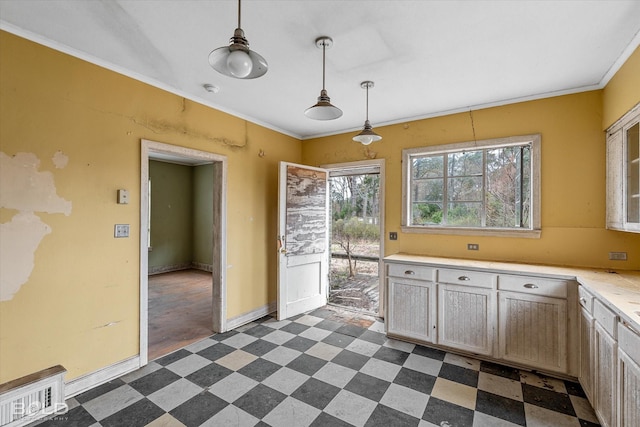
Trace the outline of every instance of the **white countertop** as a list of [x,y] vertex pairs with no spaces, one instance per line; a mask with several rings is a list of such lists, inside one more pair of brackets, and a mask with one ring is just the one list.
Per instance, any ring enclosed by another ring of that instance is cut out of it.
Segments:
[[557,277],[575,279],[596,297],[605,303],[635,330],[640,332],[640,271],[622,270],[618,271],[572,267],[561,267],[544,265],[526,264],[435,257],[404,254],[399,253],[384,258],[384,261],[414,264],[427,264],[445,267],[486,270],[486,269],[513,274],[526,273],[542,276]]

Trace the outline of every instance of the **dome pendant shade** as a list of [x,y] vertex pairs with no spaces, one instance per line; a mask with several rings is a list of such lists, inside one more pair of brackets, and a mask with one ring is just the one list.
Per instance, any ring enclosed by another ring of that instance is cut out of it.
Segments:
[[333,43],[331,38],[325,36],[316,39],[316,47],[323,49],[322,87],[321,93],[317,100],[318,102],[303,113],[309,118],[317,120],[332,120],[341,117],[343,113],[340,109],[332,105],[330,101],[330,98],[325,88],[325,50],[331,47]]
[[353,141],[359,142],[364,145],[368,145],[374,142],[379,141],[383,138],[374,132],[370,123],[368,119],[367,121],[366,119],[363,131],[362,131],[357,135],[353,137]]
[[235,78],[244,79],[251,79],[260,77],[266,73],[268,69],[267,61],[259,54],[249,49],[249,44],[240,25],[240,0],[238,2],[238,28],[235,29],[233,37],[231,37],[229,46],[220,47],[212,51],[209,55],[209,63],[215,70],[224,75]]
[[316,104],[304,111],[306,116],[312,119],[319,120],[329,120],[336,119],[342,116],[342,111],[338,108],[334,106],[330,103],[330,99],[328,95],[326,90],[323,89],[320,95]]
[[361,87],[366,90],[366,118],[363,130],[357,135],[352,138],[354,141],[359,142],[364,145],[368,145],[374,142],[379,141],[383,138],[374,132],[372,127],[368,118],[368,90],[374,86],[374,83],[371,81],[365,81],[361,83]]

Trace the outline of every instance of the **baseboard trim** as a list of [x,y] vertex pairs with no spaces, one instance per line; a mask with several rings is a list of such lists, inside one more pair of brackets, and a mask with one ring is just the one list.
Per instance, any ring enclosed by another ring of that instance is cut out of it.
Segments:
[[164,273],[180,271],[192,269],[209,272],[213,272],[213,265],[209,264],[194,262],[191,263],[179,264],[172,265],[160,266],[149,267],[148,271],[148,275],[155,275]]
[[140,360],[139,356],[132,357],[74,379],[65,383],[65,399],[75,396],[88,390],[133,371],[140,367]]
[[277,302],[275,301],[251,311],[229,319],[227,319],[226,325],[228,330],[234,329],[248,323],[261,318],[276,311],[277,309]]

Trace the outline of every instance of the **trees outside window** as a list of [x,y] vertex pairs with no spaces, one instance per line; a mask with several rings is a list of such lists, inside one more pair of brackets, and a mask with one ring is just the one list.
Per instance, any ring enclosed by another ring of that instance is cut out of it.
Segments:
[[457,229],[531,231],[539,229],[539,163],[540,135],[525,136],[403,150],[403,193],[405,202],[403,206],[403,226],[414,231]]

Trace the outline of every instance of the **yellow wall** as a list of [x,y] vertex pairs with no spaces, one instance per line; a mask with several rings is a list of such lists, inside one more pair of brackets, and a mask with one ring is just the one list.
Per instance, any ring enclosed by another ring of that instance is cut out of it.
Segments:
[[603,119],[602,128],[606,129],[633,107],[640,102],[640,47],[638,47],[630,57],[623,65],[604,88],[603,103]]
[[[0,383],[61,363],[68,371],[66,381],[139,354],[139,285],[140,139],[148,139],[228,156],[227,298],[229,318],[254,310],[276,300],[276,255],[273,251],[277,208],[277,165],[280,160],[298,162],[302,159],[300,141],[204,106],[0,31],[0,150],[9,156],[22,152],[35,154],[40,161],[39,171],[51,171],[58,196],[72,203],[71,214],[36,212],[41,221],[51,228],[36,250],[33,271],[11,300],[0,302]],[[116,223],[131,224],[131,238],[114,239],[113,228]],[[116,190],[120,188],[129,189],[130,205],[116,205]],[[63,168],[55,168],[52,158],[58,150],[69,159]],[[19,210],[1,208],[0,223],[8,223]],[[267,155],[258,157],[261,148]]]
[[[11,157],[21,152],[35,154],[40,161],[39,171],[51,172],[57,195],[72,203],[71,214],[35,212],[51,229],[38,246],[30,276],[11,300],[0,302],[0,383],[60,363],[68,370],[67,381],[138,354],[139,316],[139,215],[140,139],[147,139],[221,154],[228,157],[227,297],[229,318],[254,310],[276,299],[276,255],[273,251],[277,208],[277,162],[283,160],[317,165],[359,160],[374,156],[386,159],[386,231],[400,231],[401,148],[466,141],[473,139],[469,114],[463,113],[375,129],[385,138],[368,152],[347,134],[302,142],[0,31],[0,151]],[[640,270],[640,235],[605,230],[605,154],[602,128],[638,102],[638,50],[604,91],[596,91],[473,111],[477,140],[533,133],[542,133],[542,238],[536,239],[399,234],[399,241],[386,241],[386,253],[407,252],[444,256]],[[131,223],[131,238],[113,239],[113,224]],[[114,198],[118,188],[130,190],[131,204],[117,205]],[[20,209],[0,208],[0,224],[8,224]],[[608,262],[607,251],[627,251],[628,262]],[[67,166],[56,168],[56,152],[68,158]],[[480,252],[466,251],[467,242],[480,243]],[[0,269],[6,256],[0,253]]]
[[[386,159],[385,236],[392,231],[398,231],[398,241],[385,241],[385,255],[401,252],[437,256],[532,263],[626,269],[640,269],[640,235],[605,230],[605,139],[602,130],[602,90],[575,94],[473,111],[476,140],[541,133],[541,215],[542,233],[540,239],[419,234],[402,233],[400,229],[401,221],[401,149],[468,141],[474,139],[469,112],[376,128],[376,132],[383,136],[383,140],[366,148],[350,140],[354,133],[303,141],[303,163],[315,165],[361,160],[373,155]],[[608,251],[623,251],[628,253],[628,261],[608,261]],[[467,251],[467,243],[479,243],[480,251]]]

